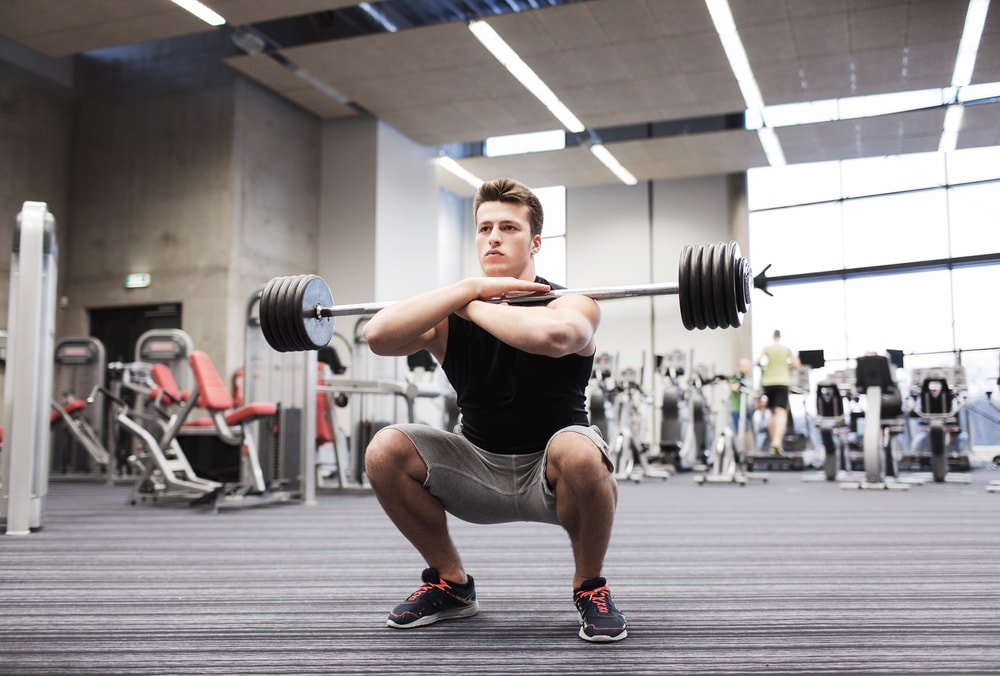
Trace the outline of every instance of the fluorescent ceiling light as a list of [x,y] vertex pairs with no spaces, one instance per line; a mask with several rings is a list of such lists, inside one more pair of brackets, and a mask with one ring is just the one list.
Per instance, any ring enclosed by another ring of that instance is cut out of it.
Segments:
[[289,61],[287,66],[292,73],[304,81],[308,83],[320,92],[346,106],[351,105],[351,99],[335,88],[324,82],[308,71]]
[[388,19],[385,14],[368,2],[362,2],[357,6],[384,29],[388,32],[393,33],[398,31],[398,27]]
[[709,12],[746,105],[746,125],[748,129],[757,129],[759,139],[770,164],[774,166],[784,165],[786,161],[778,138],[773,130],[765,126],[766,122],[764,101],[751,69],[742,41],[739,35],[727,0],[705,0]]
[[757,131],[758,137],[768,161],[771,166],[783,166],[787,163],[779,140],[774,130],[768,127],[763,127]]
[[494,157],[545,151],[561,150],[566,147],[566,139],[563,129],[490,137],[484,141],[483,154],[488,157]]
[[442,155],[436,159],[437,164],[441,167],[467,183],[477,190],[484,182],[484,181],[462,167],[453,159],[447,156]]
[[214,26],[220,26],[226,23],[226,19],[197,0],[170,0],[175,4],[179,6],[208,24]]
[[586,127],[558,98],[551,90],[520,57],[495,31],[490,25],[481,20],[472,20],[468,25],[469,29],[490,53],[560,121],[570,132],[579,133],[585,131]]
[[951,83],[953,87],[963,87],[969,85],[974,67],[989,6],[989,0],[970,0],[962,37],[960,41]]
[[[956,90],[954,100],[958,100],[961,89],[969,85],[976,60],[987,13],[989,8],[989,0],[969,0],[965,23],[956,58],[951,84]],[[957,137],[961,127],[965,108],[960,104],[956,103],[949,106],[946,113],[939,145],[939,152],[951,152],[957,148]]]
[[609,169],[617,178],[627,185],[634,185],[638,182],[635,176],[630,173],[613,155],[603,144],[593,144],[590,148],[591,153]]

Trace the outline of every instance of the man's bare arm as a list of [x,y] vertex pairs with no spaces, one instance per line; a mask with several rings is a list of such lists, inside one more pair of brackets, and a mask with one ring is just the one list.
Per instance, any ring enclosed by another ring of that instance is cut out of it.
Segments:
[[600,319],[600,311],[596,301],[584,296],[564,295],[543,306],[525,306],[514,304],[494,304],[479,302],[470,302],[459,314],[480,326],[505,343],[530,353],[554,357],[560,357],[572,354],[590,355],[594,352],[594,339]]
[[392,304],[379,311],[365,326],[364,335],[370,349],[376,354],[387,356],[399,356],[408,355],[423,349],[429,349],[439,360],[443,359],[446,336],[445,331],[447,316],[467,306],[472,300],[498,297],[507,292],[544,292],[548,290],[548,286],[511,278],[468,278],[454,284],[418,295],[397,303]]

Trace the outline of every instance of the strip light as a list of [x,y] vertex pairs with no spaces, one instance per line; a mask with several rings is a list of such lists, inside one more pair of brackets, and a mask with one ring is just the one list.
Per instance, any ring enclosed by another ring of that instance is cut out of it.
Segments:
[[455,160],[447,156],[443,155],[436,159],[436,163],[441,167],[467,183],[477,190],[484,182],[484,181],[459,165]]
[[763,98],[753,74],[743,45],[734,21],[728,0],[705,0],[708,9],[747,108],[746,115],[748,122],[748,128],[757,128],[759,139],[771,166],[782,166],[787,163],[779,141],[774,131],[763,126],[763,115],[764,105]]
[[[505,41],[500,36],[489,24],[481,20],[471,20],[468,25],[469,29],[486,49],[533,95],[572,133],[583,133],[587,128]],[[634,185],[637,181],[602,144],[591,146],[591,153],[621,180],[628,185]]]
[[595,144],[590,147],[590,152],[620,179],[625,185],[636,185],[638,181],[635,176],[628,171],[613,155],[603,144]]
[[[957,102],[959,90],[969,85],[976,60],[984,26],[989,7],[989,0],[970,0],[969,3],[962,37],[959,44],[951,85],[955,89]],[[938,152],[950,152],[956,150],[958,133],[961,129],[964,107],[956,102],[949,106],[946,113]]]
[[357,6],[384,29],[388,32],[393,33],[397,32],[399,29],[385,14],[368,2],[362,2]]
[[469,29],[486,49],[531,93],[548,108],[557,119],[571,132],[580,133],[586,130],[584,125],[505,41],[499,35],[489,24],[481,20],[472,20],[468,25]]
[[213,26],[220,26],[226,23],[225,18],[197,0],[170,0],[175,4],[192,14],[206,23]]

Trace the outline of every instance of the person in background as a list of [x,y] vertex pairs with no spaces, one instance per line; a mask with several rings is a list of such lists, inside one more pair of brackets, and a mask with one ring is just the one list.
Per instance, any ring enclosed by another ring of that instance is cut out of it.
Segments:
[[766,401],[769,414],[768,428],[771,455],[783,455],[783,442],[788,416],[789,390],[791,383],[791,370],[798,367],[800,363],[797,354],[781,342],[781,330],[775,330],[773,334],[773,342],[762,350],[756,364],[762,369],[761,384]]
[[730,410],[735,437],[739,439],[742,432],[740,424],[740,418],[743,411],[749,416],[748,404],[751,370],[751,360],[747,358],[742,358],[738,360],[737,372],[728,378],[730,389]]

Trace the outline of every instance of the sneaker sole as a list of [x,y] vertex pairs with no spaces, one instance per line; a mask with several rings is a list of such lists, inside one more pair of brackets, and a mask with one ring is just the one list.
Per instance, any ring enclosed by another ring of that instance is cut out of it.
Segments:
[[622,640],[627,637],[627,630],[623,629],[621,633],[614,636],[600,634],[592,636],[585,633],[584,629],[581,627],[579,633],[579,637],[584,640],[590,642],[602,643],[609,642],[614,642]]
[[403,624],[394,622],[391,618],[387,619],[387,626],[398,629],[406,629],[429,625],[443,620],[458,619],[474,616],[478,613],[478,602],[471,605],[439,612],[432,615],[425,616],[411,622]]

